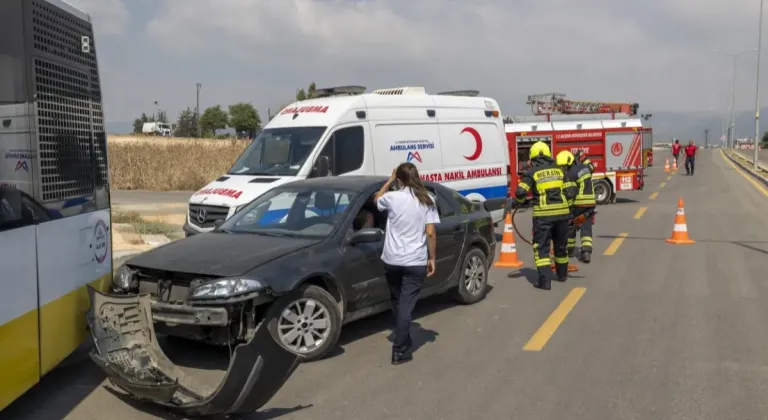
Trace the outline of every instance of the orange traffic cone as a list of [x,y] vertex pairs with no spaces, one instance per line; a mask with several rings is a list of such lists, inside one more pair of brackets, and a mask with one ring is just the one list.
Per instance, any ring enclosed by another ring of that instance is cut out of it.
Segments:
[[665,161],[665,165],[664,170],[666,172],[670,172],[670,166],[668,157]]
[[501,249],[498,261],[494,265],[494,267],[501,268],[519,268],[525,264],[518,259],[514,237],[514,233],[512,223],[512,217],[510,212],[506,214]]
[[690,239],[688,233],[683,200],[681,196],[678,202],[672,237],[666,240],[667,243],[676,244],[693,244],[696,242]]
[[677,160],[673,160],[672,163],[673,163],[672,168],[673,171],[677,171],[678,169]]
[[[579,267],[577,265],[573,264],[568,264],[568,272],[577,272],[579,271]],[[554,262],[554,260],[552,260],[551,267],[552,271],[556,271],[556,266]],[[554,251],[550,251],[550,258],[554,259]]]

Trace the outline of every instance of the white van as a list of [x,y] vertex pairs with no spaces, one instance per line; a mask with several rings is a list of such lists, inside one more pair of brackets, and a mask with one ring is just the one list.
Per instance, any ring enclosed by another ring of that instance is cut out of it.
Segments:
[[[416,165],[425,180],[440,182],[458,191],[472,201],[488,201],[486,207],[493,209],[494,222],[501,219],[508,190],[508,150],[504,126],[497,101],[480,97],[476,91],[447,92],[434,95],[427,94],[423,87],[408,87],[378,90],[365,94],[365,87],[352,87],[322,89],[314,92],[314,98],[289,105],[270,121],[237,160],[231,170],[195,193],[190,199],[185,232],[189,235],[213,230],[216,220],[229,218],[236,210],[272,188],[292,181],[321,176],[368,175],[389,176],[396,166],[407,161]],[[283,216],[278,209],[271,209],[278,218]]]

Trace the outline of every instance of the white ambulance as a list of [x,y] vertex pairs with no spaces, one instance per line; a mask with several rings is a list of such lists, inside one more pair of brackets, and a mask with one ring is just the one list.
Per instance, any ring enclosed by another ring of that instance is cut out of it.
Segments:
[[[187,235],[211,231],[218,220],[229,218],[239,208],[273,188],[292,181],[321,176],[370,175],[389,176],[396,166],[407,161],[417,166],[423,179],[443,183],[473,201],[489,202],[485,205],[493,210],[494,222],[501,219],[509,183],[508,171],[509,163],[506,133],[498,104],[494,99],[478,97],[477,91],[447,92],[431,95],[422,87],[406,87],[376,90],[367,94],[364,87],[348,86],[316,90],[312,99],[290,104],[270,121],[237,160],[230,171],[204,187],[190,198],[187,219],[184,229]],[[283,217],[276,208],[276,217]]]

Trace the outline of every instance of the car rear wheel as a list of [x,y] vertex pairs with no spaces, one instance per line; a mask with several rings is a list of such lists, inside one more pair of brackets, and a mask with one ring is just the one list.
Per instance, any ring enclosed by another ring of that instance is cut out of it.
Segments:
[[596,201],[596,203],[601,205],[606,204],[609,202],[612,195],[611,187],[608,181],[604,179],[593,180],[593,189]]
[[339,307],[335,300],[326,290],[314,285],[304,285],[298,289],[286,294],[271,305],[268,319],[272,319],[268,327],[274,339],[287,349],[302,356],[303,362],[318,360],[327,355],[337,342],[341,331],[341,315]]
[[487,259],[484,253],[478,248],[471,248],[465,256],[460,269],[459,278],[459,283],[455,292],[455,299],[463,304],[473,304],[482,300],[486,296],[488,285],[488,274]]

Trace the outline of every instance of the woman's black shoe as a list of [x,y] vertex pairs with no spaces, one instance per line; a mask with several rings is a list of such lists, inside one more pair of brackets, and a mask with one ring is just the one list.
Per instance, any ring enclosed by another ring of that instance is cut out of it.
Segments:
[[412,354],[408,353],[394,352],[392,354],[391,364],[394,365],[398,365],[411,361],[413,358]]

